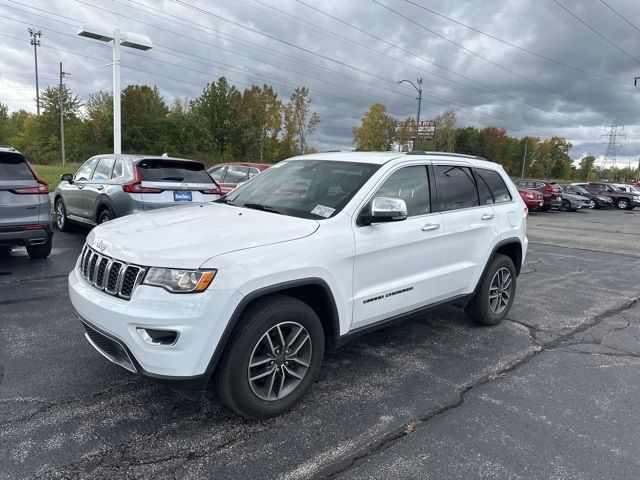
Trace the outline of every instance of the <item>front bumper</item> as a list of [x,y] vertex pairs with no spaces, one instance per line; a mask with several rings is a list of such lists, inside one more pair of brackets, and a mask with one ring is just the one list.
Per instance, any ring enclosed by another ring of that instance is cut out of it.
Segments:
[[[170,383],[193,380],[210,374],[209,365],[229,319],[242,298],[241,294],[234,290],[216,290],[211,288],[201,294],[173,294],[157,287],[141,285],[136,288],[130,300],[121,299],[102,292],[82,278],[75,267],[68,277],[69,295],[74,309],[84,324],[109,340],[121,346],[127,354],[132,368],[125,366],[122,356],[118,357],[92,339],[95,347],[110,360],[141,375]],[[154,345],[147,343],[138,332],[139,328],[170,330],[179,333],[176,342],[171,345]],[[91,341],[91,335],[87,331],[87,336]]]
[[534,199],[524,199],[525,203],[525,204],[529,210],[534,210],[540,208],[544,205],[544,202],[541,198],[540,200]]

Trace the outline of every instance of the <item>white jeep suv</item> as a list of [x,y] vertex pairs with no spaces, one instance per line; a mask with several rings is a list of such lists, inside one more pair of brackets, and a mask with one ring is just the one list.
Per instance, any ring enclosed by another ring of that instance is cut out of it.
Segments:
[[500,165],[475,157],[437,153],[351,153],[314,154],[283,160],[215,202],[135,214],[103,224],[92,230],[68,282],[71,301],[85,328],[88,341],[106,358],[133,372],[164,382],[191,398],[198,398],[211,378],[222,402],[246,417],[263,418],[286,412],[304,396],[318,375],[325,347],[339,347],[360,334],[444,303],[461,306],[473,320],[486,325],[497,325],[507,314],[515,297],[516,281],[527,250],[526,227],[527,209],[516,189]]

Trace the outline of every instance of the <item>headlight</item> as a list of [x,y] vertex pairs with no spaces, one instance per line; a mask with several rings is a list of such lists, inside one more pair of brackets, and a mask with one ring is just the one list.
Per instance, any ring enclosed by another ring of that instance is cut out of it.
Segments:
[[535,195],[533,194],[527,194],[527,196],[526,194],[527,198],[531,199],[535,198]]
[[143,284],[158,286],[174,293],[190,293],[203,292],[209,285],[215,277],[216,270],[185,270],[151,267],[146,275]]
[[634,195],[633,200],[636,202],[640,202],[640,196],[635,196]]

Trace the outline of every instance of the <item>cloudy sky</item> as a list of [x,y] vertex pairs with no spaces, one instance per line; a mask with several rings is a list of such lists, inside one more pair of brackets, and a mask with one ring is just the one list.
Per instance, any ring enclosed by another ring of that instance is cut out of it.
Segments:
[[416,115],[416,91],[397,80],[423,78],[422,120],[451,108],[457,113],[459,126],[503,126],[513,136],[564,136],[573,143],[572,157],[579,158],[583,153],[605,154],[610,124],[617,120],[627,138],[618,138],[618,165],[637,160],[640,153],[640,91],[633,86],[633,77],[640,75],[640,11],[636,0],[472,0],[461,2],[442,0],[233,0],[0,0],[0,100],[14,110],[22,108],[34,112],[35,81],[33,48],[29,43],[28,26],[43,31],[38,56],[41,89],[57,83],[59,62],[63,61],[68,86],[84,100],[94,91],[112,89],[110,44],[76,36],[81,25],[141,33],[151,38],[155,47],[147,52],[122,48],[122,85],[144,83],[157,85],[168,104],[176,97],[196,98],[206,83],[223,75],[240,90],[250,85],[270,83],[284,100],[297,85],[310,88],[313,107],[321,117],[321,125],[309,143],[321,149],[353,148],[351,130],[372,103],[383,102],[391,114],[400,118]]

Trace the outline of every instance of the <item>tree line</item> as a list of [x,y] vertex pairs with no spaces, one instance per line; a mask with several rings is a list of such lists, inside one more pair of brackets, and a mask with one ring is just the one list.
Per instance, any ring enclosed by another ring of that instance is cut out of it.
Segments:
[[[501,164],[511,177],[525,177],[545,179],[570,179],[589,180],[604,179],[619,181],[632,181],[636,179],[637,171],[637,164],[622,167],[612,166],[605,168],[595,165],[595,157],[591,155],[584,156],[576,167],[568,153],[572,144],[564,138],[555,136],[545,139],[534,137],[517,138],[508,135],[505,128],[490,126],[480,129],[470,126],[458,128],[455,112],[450,110],[437,115],[435,119],[436,128],[433,138],[420,138],[416,147],[417,150],[449,152],[479,156]],[[383,151],[398,149],[406,151],[411,149],[416,129],[416,120],[412,117],[400,120],[388,114],[385,105],[376,102],[364,115],[360,125],[353,128],[353,143],[358,151]]]
[[[272,163],[291,156],[316,151],[308,144],[308,137],[314,133],[320,122],[319,115],[311,110],[309,91],[306,87],[296,88],[287,101],[282,101],[269,85],[256,86],[240,91],[222,76],[205,87],[196,99],[176,98],[170,106],[166,103],[155,86],[141,85],[129,85],[121,93],[122,151],[128,153],[167,154],[174,156],[198,159],[209,163],[236,160]],[[0,143],[14,146],[34,162],[44,164],[56,164],[61,161],[60,122],[60,97],[63,104],[66,160],[78,164],[93,155],[113,151],[113,101],[111,92],[101,91],[91,94],[85,105],[63,84],[61,95],[59,87],[49,87],[40,94],[41,112],[39,116],[21,110],[9,113],[7,106],[0,103]]]

